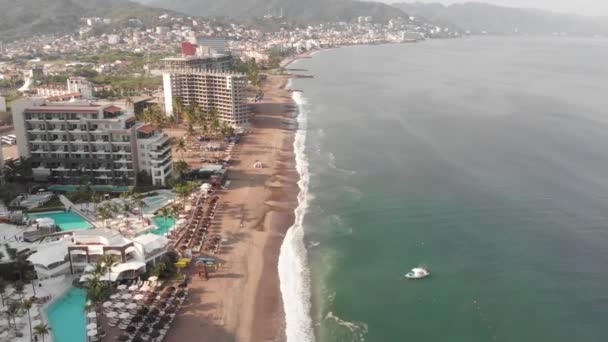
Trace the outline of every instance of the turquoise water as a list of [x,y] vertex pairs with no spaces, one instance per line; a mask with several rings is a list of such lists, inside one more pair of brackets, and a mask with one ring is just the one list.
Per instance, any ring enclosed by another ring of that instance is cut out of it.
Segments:
[[[126,186],[121,186],[99,185],[95,185],[91,187],[97,191],[114,192],[128,192],[132,187]],[[77,191],[80,186],[74,185],[52,185],[48,187],[48,190],[54,191],[73,192]]]
[[33,220],[39,218],[52,218],[62,231],[67,231],[81,230],[93,228],[93,225],[77,214],[72,212],[53,212],[49,213],[45,213],[29,214],[29,218]]
[[151,214],[155,212],[161,208],[169,204],[169,200],[170,201],[175,199],[175,193],[164,193],[159,195],[143,198],[145,204],[143,212],[147,214]]
[[[418,44],[354,47],[325,51],[293,65],[315,78],[293,80],[293,88],[303,90],[302,110],[306,119],[305,156],[310,168],[308,207],[302,223],[312,286],[312,325],[287,329],[312,329],[318,342],[389,341],[462,342],[607,341],[608,285],[608,149],[608,113],[606,95],[608,72],[608,39],[497,38],[489,37],[430,41]],[[407,282],[402,275],[423,262],[433,271],[430,279]],[[303,342],[309,339],[294,339],[289,342]]]
[[157,216],[152,218],[154,223],[154,224],[159,228],[151,230],[150,233],[163,236],[169,231],[171,227],[173,227],[176,221],[177,220],[173,217],[171,216],[167,217],[163,217]]
[[86,341],[86,320],[85,315],[86,291],[82,289],[72,288],[66,294],[51,305],[46,312],[50,323],[51,331],[56,342],[82,342]]

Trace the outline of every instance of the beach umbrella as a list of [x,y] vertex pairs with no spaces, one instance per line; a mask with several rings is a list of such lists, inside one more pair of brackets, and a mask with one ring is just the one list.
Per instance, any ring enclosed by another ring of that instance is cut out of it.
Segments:
[[122,313],[119,315],[119,319],[127,319],[131,316],[130,314],[125,312],[126,313]]
[[159,309],[155,308],[151,310],[150,313],[152,315],[158,315],[160,313]]
[[123,334],[124,335],[120,335],[118,338],[119,341],[124,342],[128,341],[131,338],[127,335]]
[[118,314],[117,312],[113,311],[109,312],[106,315],[106,317],[111,318],[113,318],[117,316]]
[[150,336],[155,338],[156,337],[160,336],[160,333],[157,331],[152,331],[150,334]]
[[140,311],[139,309],[137,313],[139,314],[137,315],[146,315],[149,311],[149,309],[145,307],[143,308],[141,308]]
[[119,309],[124,307],[125,305],[126,304],[122,302],[118,302],[114,304],[114,307]]
[[148,316],[147,315],[146,322],[150,323],[154,323],[156,320],[157,319],[153,316]]
[[96,312],[94,311],[92,311],[87,314],[87,318],[96,318],[97,316]]
[[149,331],[151,329],[147,326],[145,325],[141,327],[139,331],[145,333]]
[[175,312],[175,309],[171,307],[171,308],[166,309],[165,312],[166,313],[170,314]]
[[120,285],[116,288],[119,290],[123,290],[127,289],[127,286],[123,284],[121,285]]
[[140,300],[144,298],[143,294],[137,294],[132,298],[135,300]]
[[142,321],[143,320],[142,316],[136,316],[132,318],[132,322],[134,323],[138,323]]
[[114,294],[113,294],[109,297],[112,299],[118,299],[120,296],[120,294],[116,293]]
[[144,342],[142,338],[139,336],[135,336],[132,340],[132,342]]
[[95,323],[89,323],[86,327],[87,330],[92,330],[97,328],[97,324]]
[[91,330],[90,329],[87,333],[87,336],[92,337],[98,335],[98,331],[95,329]]
[[150,281],[154,281],[158,280],[158,277],[156,276],[152,276],[147,279]]
[[127,288],[132,291],[138,289],[138,286],[136,285],[132,285],[129,287]]
[[132,295],[127,293],[125,295],[124,293],[121,297],[122,299],[127,300],[131,299],[132,297]]
[[158,330],[163,329],[165,325],[165,324],[160,322],[158,323],[157,323],[153,325],[153,329]]
[[137,306],[138,305],[134,303],[130,303],[125,307],[129,310],[132,310],[136,308]]
[[105,308],[112,306],[112,302],[108,301],[105,302],[101,305]]
[[132,333],[136,331],[138,329],[135,326],[131,325],[127,327],[126,330],[127,332]]

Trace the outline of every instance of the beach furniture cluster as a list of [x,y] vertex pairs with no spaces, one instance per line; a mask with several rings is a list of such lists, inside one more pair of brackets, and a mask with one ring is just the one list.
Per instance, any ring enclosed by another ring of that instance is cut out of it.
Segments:
[[203,204],[205,200],[203,196],[198,196],[193,210],[191,216],[186,225],[179,228],[177,232],[178,238],[173,245],[178,247],[182,252],[189,248],[193,252],[198,253],[202,250],[205,243],[207,234],[214,218],[219,204],[219,196],[212,197],[205,212]]
[[[155,277],[150,277],[148,281],[138,281],[131,285],[121,285],[117,287],[117,292],[112,295],[109,301],[103,303],[103,314],[110,329],[120,329],[117,333],[113,334],[114,339],[123,342],[133,342],[144,341],[159,342],[163,341],[175,317],[176,313],[181,307],[188,295],[187,283],[181,283],[178,287],[172,286],[165,286]],[[92,342],[98,340],[88,340]]]

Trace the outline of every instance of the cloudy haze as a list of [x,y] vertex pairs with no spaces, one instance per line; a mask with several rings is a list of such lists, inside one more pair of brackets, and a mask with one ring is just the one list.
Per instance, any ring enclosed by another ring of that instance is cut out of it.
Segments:
[[[544,9],[558,12],[573,13],[595,16],[608,16],[608,0],[484,0],[475,2],[482,2],[505,6],[516,7],[523,7]],[[444,4],[461,3],[466,1],[458,0],[381,0],[388,3],[395,2],[415,2],[434,3],[439,2]]]

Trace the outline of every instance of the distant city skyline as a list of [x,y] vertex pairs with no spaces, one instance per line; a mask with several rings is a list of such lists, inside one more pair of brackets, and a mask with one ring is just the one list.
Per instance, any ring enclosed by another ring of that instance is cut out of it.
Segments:
[[[479,2],[510,7],[533,8],[564,13],[570,13],[591,16],[608,16],[608,0],[526,0],[477,0],[474,2]],[[408,2],[441,3],[447,5],[457,3],[471,2],[472,1],[454,0],[376,0],[387,3]]]

